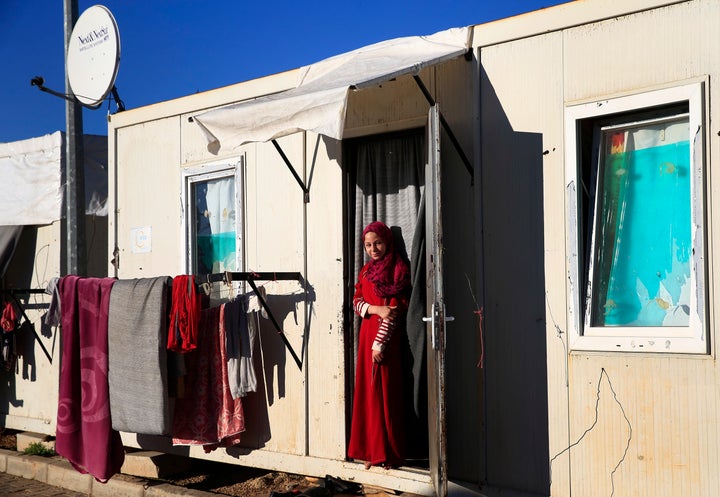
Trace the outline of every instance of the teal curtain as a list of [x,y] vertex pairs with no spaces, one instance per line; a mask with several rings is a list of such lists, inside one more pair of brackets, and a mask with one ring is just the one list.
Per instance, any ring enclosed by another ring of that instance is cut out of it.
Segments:
[[692,172],[690,168],[690,144],[688,140],[665,144],[658,138],[658,145],[635,149],[631,133],[625,133],[622,141],[616,132],[605,137],[607,151],[604,155],[600,181],[597,233],[595,246],[596,262],[592,300],[592,326],[687,326],[689,322],[689,297],[690,261],[692,244],[690,187]]

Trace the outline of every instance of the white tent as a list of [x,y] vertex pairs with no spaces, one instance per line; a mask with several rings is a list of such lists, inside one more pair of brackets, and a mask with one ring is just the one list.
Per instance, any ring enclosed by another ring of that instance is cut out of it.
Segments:
[[[64,218],[63,203],[65,188],[63,181],[65,165],[65,146],[64,133],[57,131],[48,135],[12,142],[0,143],[0,277],[4,274],[22,232],[22,226],[49,225]],[[84,135],[83,140],[84,151],[85,209],[87,215],[107,216],[107,137],[96,135]]]
[[[64,187],[62,183],[64,171],[64,134],[58,131],[51,134],[14,142],[0,143],[0,226],[46,225],[59,220],[63,217],[63,207]],[[86,210],[87,214],[106,216],[107,186],[107,140],[106,136],[85,135],[83,140],[84,150],[84,158]]]
[[61,188],[62,136],[59,131],[50,135],[7,143],[0,143],[0,226],[37,225],[49,224],[61,218],[63,193]]
[[210,147],[231,149],[250,142],[264,142],[302,130],[310,131],[336,139],[342,139],[347,99],[349,89],[360,89],[376,85],[402,75],[418,73],[421,69],[465,54],[470,44],[468,28],[453,28],[427,36],[416,36],[399,38],[378,43],[336,56],[302,68],[296,88],[210,111],[194,116],[194,121],[204,130]]

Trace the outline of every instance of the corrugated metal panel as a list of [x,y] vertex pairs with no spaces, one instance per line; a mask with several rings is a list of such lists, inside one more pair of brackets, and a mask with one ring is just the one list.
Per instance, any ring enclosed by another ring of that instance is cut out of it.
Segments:
[[705,75],[717,64],[717,58],[711,59],[716,53],[708,42],[716,37],[718,24],[717,3],[704,1],[696,1],[577,27],[564,32],[564,52],[565,98],[567,102],[574,102],[598,99],[603,96],[642,91]]
[[572,442],[577,444],[571,450],[573,495],[587,496],[612,495],[614,485],[614,495],[659,496],[712,496],[719,487],[717,468],[718,453],[717,368],[710,358],[699,358],[603,356],[597,354],[590,356],[576,356],[571,363],[572,377],[579,380],[571,383],[571,398]]
[[[718,465],[720,441],[718,437],[718,368],[712,357],[680,355],[667,356],[600,353],[572,353],[569,362],[569,436],[570,481],[572,497],[595,497],[599,495],[666,496],[680,495],[711,496],[720,488]],[[711,75],[711,81],[719,75],[720,67],[713,45],[706,42],[717,32],[720,16],[720,4],[708,1],[694,1],[569,29],[563,33],[563,82],[565,103],[600,100],[609,96],[641,92]],[[548,310],[563,309],[569,297],[551,290],[564,286],[567,265],[563,252],[546,251],[546,273],[548,293]],[[560,391],[564,364],[548,358],[550,391]],[[546,198],[563,198],[564,182],[545,171]],[[554,407],[550,397],[550,424],[551,440],[566,430],[566,420],[552,416],[565,407]],[[564,206],[546,202],[545,223],[565,218]],[[558,458],[553,465],[553,495],[569,495],[570,491],[558,488]],[[558,339],[548,314],[548,347]],[[711,247],[717,245],[718,233],[710,226]],[[717,189],[715,176],[710,173],[710,191]],[[714,88],[709,88],[709,101],[714,103]],[[711,147],[716,157],[718,147],[715,141]],[[717,106],[713,103],[711,116],[717,113]],[[711,303],[716,288],[710,288]],[[718,217],[711,212],[709,222]],[[711,332],[711,342],[717,336]]]
[[[502,357],[513,357],[510,349],[523,341],[512,333],[519,328],[503,320],[502,307],[514,298],[500,295],[506,281],[516,289],[520,280],[509,264],[500,264],[497,253],[508,249],[501,241],[516,224],[500,207],[515,204],[503,198],[521,180],[502,168],[511,167],[525,136],[534,133],[543,139],[544,234],[548,400],[552,495],[580,497],[615,496],[714,496],[720,487],[720,455],[718,367],[712,356],[689,356],[627,355],[608,353],[566,353],[566,310],[570,297],[566,290],[567,259],[563,236],[565,225],[562,108],[569,103],[598,100],[611,96],[634,93],[708,77],[711,82],[720,77],[720,65],[714,40],[720,18],[720,3],[694,0],[652,10],[481,49],[481,63],[487,79],[482,85],[483,168],[486,196],[484,209],[487,214],[494,206],[503,213],[496,219],[486,214],[485,230],[488,301],[487,329],[489,355],[496,339],[502,349],[504,341],[491,334],[510,334]],[[493,404],[513,396],[502,389],[513,389],[513,373],[508,362],[507,372],[494,391],[488,384],[487,396],[492,399],[488,416],[490,457],[496,456],[498,467],[511,456],[504,457],[501,435],[495,449],[492,436]],[[710,119],[720,111],[714,86],[708,85]],[[708,228],[710,252],[720,243],[720,231]],[[718,191],[718,178],[708,166],[709,192]],[[718,205],[709,203],[708,220],[718,219]],[[710,277],[709,302],[713,302],[718,280]],[[710,141],[710,157],[719,156],[718,141]],[[523,313],[524,302],[516,302],[515,312]],[[508,425],[497,426],[500,434],[506,435]],[[541,16],[529,15],[526,22],[538,21]],[[718,262],[710,260],[710,268],[717,270]],[[512,485],[513,474],[507,474],[507,485]],[[499,313],[493,325],[491,311]],[[716,305],[711,306],[711,316],[716,314]],[[711,342],[718,337],[711,329]]]
[[[565,326],[564,282],[543,276],[543,252],[552,260],[564,261],[563,221],[559,216],[543,216],[543,212],[562,210],[564,197],[553,190],[553,185],[562,183],[562,37],[559,32],[482,49],[480,53],[483,74],[481,78],[481,135],[486,287],[486,329],[487,375],[485,395],[487,399],[487,479],[490,485],[524,490],[542,494],[547,491],[549,453],[558,452],[567,445],[567,436],[562,427],[567,418],[565,380],[566,351],[561,340],[545,338],[544,315],[549,324],[553,318],[561,328]],[[561,468],[567,465],[567,458],[559,458],[552,466],[555,489],[566,488],[568,475]],[[548,415],[555,428],[548,433]],[[557,365],[548,374],[546,364]],[[548,291],[548,308],[543,296]]]
[[[116,230],[111,239],[111,245],[117,242],[120,262],[118,277],[124,278],[153,277],[163,275],[175,276],[183,273],[185,250],[179,242],[182,238],[181,224],[182,212],[180,197],[181,176],[180,169],[179,118],[166,118],[117,130],[115,166],[116,176],[110,182],[117,182],[116,195],[114,209],[118,210]],[[151,252],[135,253],[132,249],[132,229],[143,227],[152,227]]]
[[[718,478],[718,416],[717,365],[708,357],[643,355],[634,357],[592,354],[584,357],[579,354],[571,363],[570,408],[571,440],[576,440],[587,427],[595,414],[595,385],[603,368],[607,374],[606,381],[602,381],[597,425],[571,452],[573,497],[610,495],[614,487],[615,495],[654,496],[690,495],[695,496],[714,496],[720,485]],[[717,31],[720,18],[720,6],[716,2],[698,1],[665,7],[652,11],[568,30],[565,34],[565,75],[566,101],[592,101],[605,96],[639,92],[711,74],[717,76],[720,70],[715,50],[707,42]],[[628,425],[632,426],[632,436],[627,453],[623,459],[623,444],[627,443]],[[628,420],[621,417],[620,405],[624,408]],[[610,380],[617,394],[617,401],[612,395]],[[708,232],[716,236],[711,226]]]
[[602,20],[612,19],[617,17],[676,3],[680,3],[684,0],[624,0],[620,2],[610,2],[603,0],[583,0],[579,1],[571,1],[551,7],[476,26],[473,36],[474,45],[482,47],[497,44],[506,43],[516,40],[564,30],[572,27]]
[[[32,431],[54,435],[57,415],[58,388],[48,388],[58,384],[60,367],[59,328],[44,330],[43,317],[50,303],[50,295],[41,294],[17,295],[43,344],[53,360],[51,364],[38,344],[31,330],[24,328],[16,332],[17,359],[11,373],[3,373],[6,385],[0,393],[0,416],[3,420],[3,428]],[[28,226],[24,227],[13,258],[3,279],[4,288],[45,288],[50,279],[61,274],[61,252],[63,240],[60,221],[45,226]],[[0,302],[5,302],[6,296],[0,294]]]
[[342,189],[342,170],[338,163],[340,142],[326,143],[329,149],[320,145],[326,142],[316,135],[308,134],[306,154],[306,178],[312,178],[311,202],[307,204],[307,278],[318,300],[313,302],[310,315],[311,325],[307,338],[308,347],[307,364],[308,453],[312,456],[345,460],[346,431],[344,415],[348,407],[345,398],[345,383],[347,379],[342,305],[343,297],[343,249],[342,230],[328,229],[328,226],[342,226]]

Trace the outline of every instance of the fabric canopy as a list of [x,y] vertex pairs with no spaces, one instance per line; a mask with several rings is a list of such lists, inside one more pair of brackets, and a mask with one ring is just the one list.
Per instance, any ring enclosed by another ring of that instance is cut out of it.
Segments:
[[0,225],[8,225],[12,226],[49,224],[60,218],[63,195],[61,187],[62,136],[59,131],[50,135],[7,143],[0,143]]
[[[62,179],[65,163],[65,138],[63,132],[58,131],[51,134],[14,142],[0,143],[0,226],[46,225],[61,219],[65,189]],[[88,215],[107,216],[107,194],[108,189],[107,166],[107,137],[98,135],[83,135],[85,208]]]
[[459,56],[467,52],[469,45],[469,28],[463,27],[439,32],[429,36],[418,36],[398,38],[371,45],[312,64],[301,69],[296,87],[285,91],[213,110],[194,116],[194,121],[204,130],[209,146],[231,149],[250,142],[263,142],[303,130],[310,131],[336,139],[342,139],[348,91],[350,87],[358,89],[375,85],[405,74],[417,74],[421,69]]

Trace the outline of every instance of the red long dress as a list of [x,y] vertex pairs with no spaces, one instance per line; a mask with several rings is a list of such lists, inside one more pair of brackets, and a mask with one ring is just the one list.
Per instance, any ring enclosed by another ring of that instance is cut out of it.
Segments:
[[360,271],[353,302],[356,310],[364,302],[371,305],[398,305],[398,311],[396,321],[392,335],[385,344],[382,363],[374,363],[372,359],[372,347],[380,327],[381,319],[376,315],[363,316],[359,337],[351,431],[348,454],[350,458],[369,462],[373,465],[400,466],[404,460],[405,437],[403,419],[402,368],[401,339],[405,331],[406,298],[380,298],[375,292],[375,285],[366,278],[367,265]]

